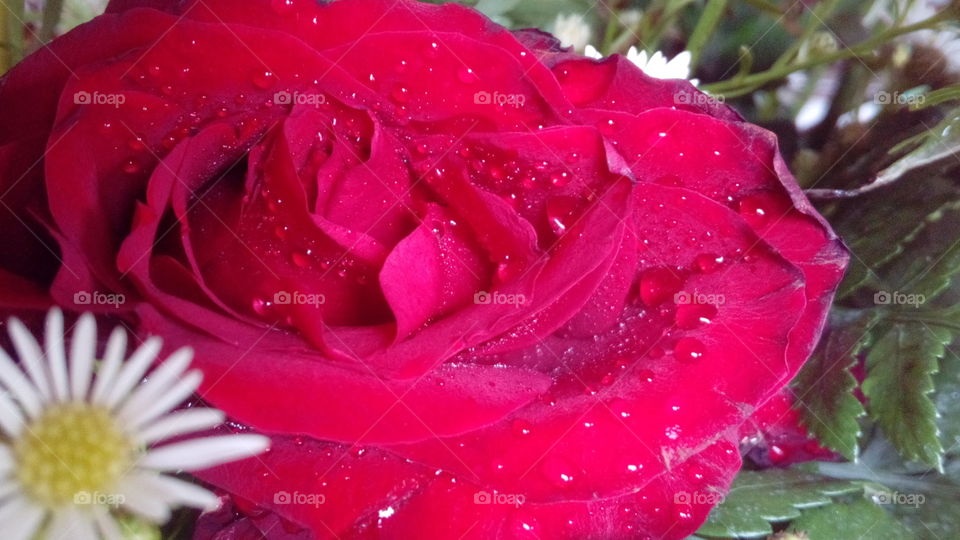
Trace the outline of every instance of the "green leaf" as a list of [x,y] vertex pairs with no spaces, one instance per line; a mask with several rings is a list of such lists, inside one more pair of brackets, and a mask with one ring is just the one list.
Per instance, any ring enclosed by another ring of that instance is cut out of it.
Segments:
[[887,183],[895,181],[912,170],[927,166],[946,159],[954,159],[956,153],[960,151],[960,109],[955,109],[942,121],[928,132],[920,145],[905,156],[898,160],[878,174],[875,182]]
[[955,348],[950,347],[941,361],[941,369],[935,378],[936,393],[934,400],[939,415],[938,422],[942,444],[948,449],[948,455],[960,456],[960,356],[958,356]]
[[832,497],[861,491],[862,487],[850,481],[830,479],[817,474],[796,470],[770,470],[762,471],[742,471],[736,478],[726,499],[712,510],[706,522],[696,534],[704,536],[717,537],[761,538],[774,533],[770,522],[785,522],[795,519],[801,515],[800,509],[828,505],[833,502]]
[[858,382],[849,370],[857,362],[857,355],[867,342],[870,329],[875,325],[878,315],[875,309],[863,314],[858,314],[851,322],[849,314],[835,310],[831,314],[828,333],[821,341],[811,358],[799,373],[793,384],[804,425],[824,445],[840,453],[849,460],[854,460],[858,452],[858,439],[861,434],[859,419],[866,411],[853,393]]
[[826,540],[868,538],[874,540],[911,540],[915,538],[911,531],[904,526],[882,508],[865,499],[860,499],[847,504],[838,504],[806,511],[790,525],[789,530],[795,532],[804,532],[810,540]]
[[948,288],[952,280],[960,270],[960,210],[953,204],[931,214],[923,231],[910,241],[907,251],[909,257],[901,258],[891,265],[888,271],[884,271],[884,282],[896,290],[908,294],[923,295],[923,303],[934,299]]
[[850,264],[838,296],[845,297],[871,280],[879,286],[879,269],[905,252],[905,246],[915,239],[929,224],[939,211],[955,201],[960,196],[952,181],[944,178],[934,177],[924,180],[922,187],[905,181],[855,199],[846,203],[842,211],[832,222],[852,253]]
[[945,346],[953,337],[948,330],[919,323],[894,323],[869,351],[866,362],[867,376],[861,388],[868,399],[868,412],[904,458],[941,469],[944,450],[940,442],[936,409],[929,395],[934,389],[933,376],[938,370],[938,359],[944,354]]

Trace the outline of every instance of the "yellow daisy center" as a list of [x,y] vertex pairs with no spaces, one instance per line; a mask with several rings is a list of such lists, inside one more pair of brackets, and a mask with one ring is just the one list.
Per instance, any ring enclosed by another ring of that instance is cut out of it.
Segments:
[[16,475],[26,492],[36,501],[48,507],[53,507],[65,504],[89,504],[110,495],[117,482],[132,463],[135,447],[106,408],[85,403],[70,403],[50,407],[36,420],[27,426],[13,446],[17,466]]

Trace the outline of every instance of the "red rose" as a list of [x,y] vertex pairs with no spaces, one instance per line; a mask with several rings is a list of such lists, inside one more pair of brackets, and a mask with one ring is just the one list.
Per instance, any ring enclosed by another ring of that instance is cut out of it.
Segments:
[[0,188],[5,236],[0,251],[2,303],[16,309],[51,301],[75,309],[119,312],[138,332],[163,334],[170,346],[191,344],[206,376],[202,396],[243,424],[277,437],[271,454],[203,473],[202,478],[229,493],[251,520],[265,512],[286,524],[266,532],[271,539],[306,530],[322,538],[681,538],[696,529],[739,469],[738,430],[757,407],[779,391],[808,357],[847,259],[841,244],[803,196],[778,154],[775,138],[683,82],[650,79],[620,56],[597,62],[563,51],[547,34],[507,31],[470,9],[405,1],[347,0],[322,6],[310,1],[118,0],[102,15],[27,59],[0,82]]

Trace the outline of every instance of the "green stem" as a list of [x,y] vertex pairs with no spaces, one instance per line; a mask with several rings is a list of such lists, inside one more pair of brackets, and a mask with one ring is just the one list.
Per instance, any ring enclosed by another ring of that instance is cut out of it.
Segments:
[[692,55],[690,67],[691,73],[695,70],[697,64],[700,58],[701,52],[714,32],[726,8],[728,0],[707,0],[707,4],[690,37],[687,43],[687,49]]
[[55,37],[56,33],[56,29],[61,19],[64,1],[62,0],[47,0],[44,7],[40,32],[40,39],[42,43],[47,43]]
[[728,97],[735,97],[746,94],[769,82],[780,79],[794,72],[837,61],[865,55],[892,38],[908,33],[933,27],[947,19],[951,15],[947,12],[941,12],[929,18],[910,25],[889,29],[880,33],[853,46],[833,52],[817,58],[813,58],[796,64],[774,67],[769,70],[733,80],[722,81],[701,87],[712,94]]

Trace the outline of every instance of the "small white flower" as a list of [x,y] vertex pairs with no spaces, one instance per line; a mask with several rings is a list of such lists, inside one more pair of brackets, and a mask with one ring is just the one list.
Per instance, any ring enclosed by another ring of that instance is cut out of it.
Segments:
[[269,438],[252,434],[200,437],[153,447],[157,442],[211,428],[224,422],[223,412],[209,408],[192,408],[171,412],[197,389],[202,375],[194,370],[185,373],[193,354],[189,348],[179,349],[143,379],[161,349],[161,339],[149,338],[124,362],[128,334],[120,328],[115,329],[106,344],[102,363],[94,376],[97,336],[95,319],[89,313],[81,316],[70,341],[68,360],[64,344],[63,315],[56,308],[47,315],[43,349],[19,319],[9,320],[9,333],[19,360],[19,366],[0,348],[0,528],[4,540],[25,540],[36,538],[91,540],[123,538],[112,512],[121,509],[158,524],[168,520],[172,507],[185,506],[208,509],[217,507],[217,497],[204,488],[161,473],[197,470],[258,454],[269,446]]
[[582,14],[559,14],[556,19],[553,26],[553,34],[561,43],[562,47],[571,47],[577,51],[582,51],[587,47],[591,37],[591,30]]
[[[642,70],[648,76],[661,79],[688,79],[690,75],[690,65],[692,56],[689,51],[683,51],[668,61],[664,55],[658,51],[648,57],[647,51],[638,51],[636,47],[631,46],[625,57]],[[588,44],[583,52],[585,56],[596,59],[602,59],[602,54],[594,47]],[[698,85],[698,79],[689,79],[694,86]]]

